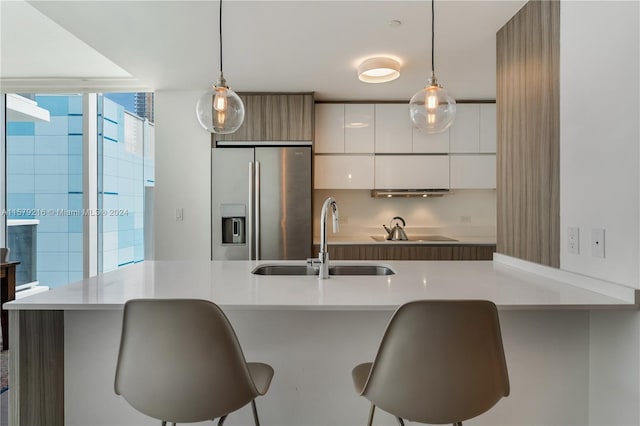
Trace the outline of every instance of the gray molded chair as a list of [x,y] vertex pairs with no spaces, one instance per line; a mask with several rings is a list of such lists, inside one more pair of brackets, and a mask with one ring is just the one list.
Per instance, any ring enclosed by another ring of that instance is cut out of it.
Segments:
[[356,391],[372,402],[368,425],[372,425],[374,413],[376,406],[395,416],[400,425],[404,425],[403,419],[421,423],[462,425],[462,422],[486,412],[502,398],[508,396],[510,390],[497,310],[493,302],[477,300],[457,301],[415,301],[403,305],[395,312],[386,329],[374,362],[361,364],[353,369],[352,376]]
[[256,426],[260,425],[254,398],[267,393],[274,371],[268,364],[246,362],[233,328],[220,308],[210,301],[185,299],[140,299],[129,301],[124,306],[123,325],[115,379],[115,393],[122,396],[135,409],[162,422],[185,423],[219,419],[218,425],[222,425],[228,414],[251,402]]

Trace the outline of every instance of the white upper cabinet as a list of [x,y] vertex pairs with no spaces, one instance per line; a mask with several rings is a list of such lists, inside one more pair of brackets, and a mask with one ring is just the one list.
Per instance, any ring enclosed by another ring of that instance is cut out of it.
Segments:
[[496,108],[496,103],[491,104],[480,104],[480,128],[479,133],[480,137],[479,148],[479,152],[486,153],[496,153],[496,131],[497,127]]
[[345,153],[345,104],[315,104],[315,135],[314,148],[316,153]]
[[450,129],[450,153],[477,153],[480,149],[479,135],[480,121],[480,109],[479,104],[456,104],[456,117]]
[[413,148],[412,145],[412,128],[409,116],[409,106],[407,102],[406,104],[375,104],[375,153],[411,153]]
[[375,189],[444,189],[449,188],[449,155],[375,155]]
[[314,188],[341,189],[412,189],[477,188],[495,188],[495,163],[496,137],[496,104],[458,104],[456,118],[452,126],[444,132],[436,134],[425,134],[413,128],[410,121],[408,104],[349,104],[318,103],[315,109],[315,153]]
[[344,104],[344,153],[374,153],[374,122],[375,108],[373,104]]
[[413,153],[449,153],[450,133],[448,129],[443,132],[434,134],[426,134],[414,128],[412,128],[413,133],[412,137],[413,145]]
[[373,189],[374,181],[374,155],[316,155],[314,158],[314,188],[319,189]]
[[316,104],[315,111],[315,153],[374,153],[374,104]]
[[494,103],[486,104],[457,104],[457,110],[456,117],[453,124],[450,129],[450,153],[496,153],[496,106]]
[[474,153],[496,153],[496,104],[458,104],[456,117],[452,126],[444,132],[436,134],[424,134],[411,126],[407,104],[326,104],[318,103],[315,109],[315,153],[380,153],[384,154],[435,153],[469,154]]
[[496,155],[455,155],[450,157],[450,184],[452,189],[471,189],[496,188]]

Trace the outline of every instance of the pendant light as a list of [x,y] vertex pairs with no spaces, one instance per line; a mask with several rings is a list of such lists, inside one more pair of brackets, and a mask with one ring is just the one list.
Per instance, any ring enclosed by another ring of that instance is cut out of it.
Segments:
[[455,101],[442,86],[439,85],[435,75],[434,56],[434,47],[435,29],[434,31],[435,13],[434,0],[431,0],[432,17],[431,26],[432,30],[431,37],[431,75],[427,82],[427,86],[415,94],[410,101],[410,116],[413,127],[425,133],[440,133],[450,127],[454,120],[456,112],[456,105]]
[[226,81],[223,75],[222,50],[222,0],[220,0],[219,23],[220,72],[217,82],[212,88],[206,92],[198,99],[196,107],[196,112],[199,123],[209,132],[219,134],[229,134],[234,132],[243,124],[245,113],[244,105],[240,97],[226,85]]

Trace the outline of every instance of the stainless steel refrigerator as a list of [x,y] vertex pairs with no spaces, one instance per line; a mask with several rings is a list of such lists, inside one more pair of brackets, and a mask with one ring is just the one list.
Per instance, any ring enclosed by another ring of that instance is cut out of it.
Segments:
[[217,147],[212,149],[212,259],[217,260],[247,260],[306,259],[311,257],[312,236],[311,187],[311,146],[291,146],[287,147],[261,147],[225,148]]

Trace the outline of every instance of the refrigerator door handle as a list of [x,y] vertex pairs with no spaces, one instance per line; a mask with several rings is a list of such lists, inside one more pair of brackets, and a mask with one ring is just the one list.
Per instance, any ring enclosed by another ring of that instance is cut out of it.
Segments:
[[261,192],[260,183],[260,162],[256,160],[255,165],[255,200],[254,204],[255,216],[255,260],[261,260],[261,234],[260,227],[261,223],[260,200],[260,190]]
[[248,210],[247,225],[248,229],[247,242],[249,248],[248,252],[249,260],[255,260],[254,245],[254,231],[253,227],[254,225],[254,204],[253,206],[255,187],[254,188],[255,179],[254,166],[254,162],[250,160],[249,165],[249,177],[248,200]]

